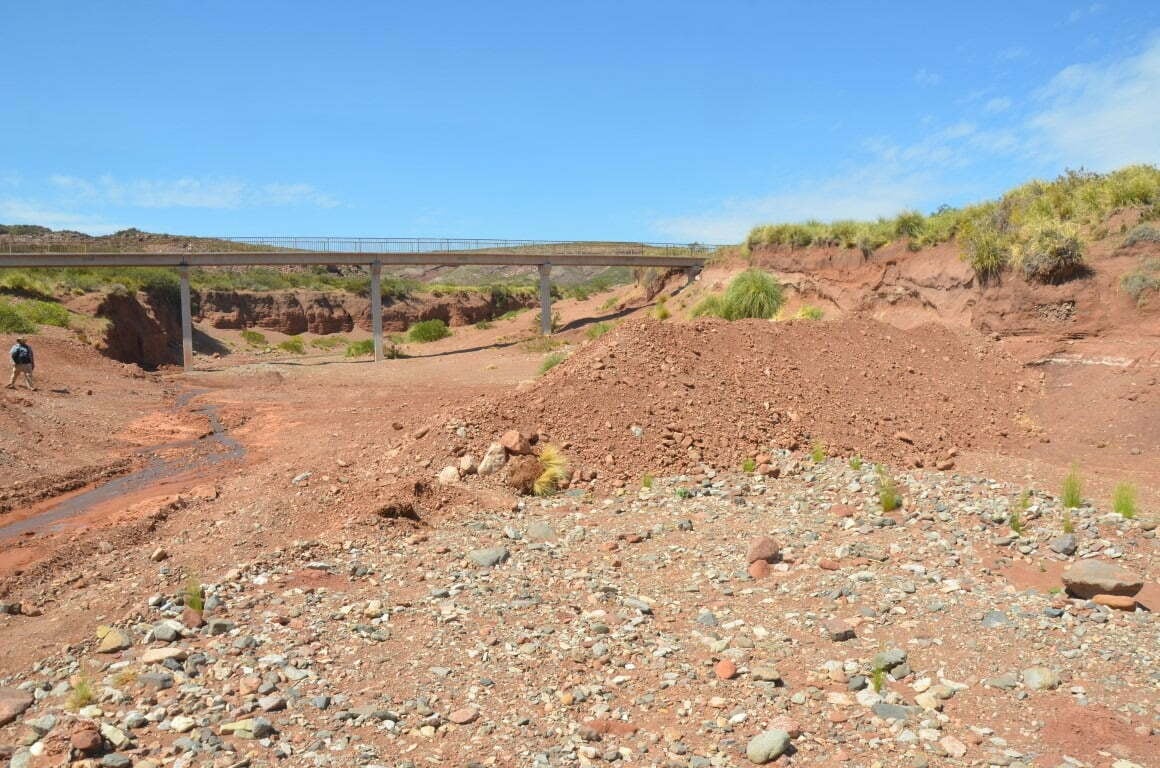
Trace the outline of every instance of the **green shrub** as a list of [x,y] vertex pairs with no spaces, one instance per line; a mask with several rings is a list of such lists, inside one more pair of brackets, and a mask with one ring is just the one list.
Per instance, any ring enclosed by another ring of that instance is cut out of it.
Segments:
[[1011,512],[1008,521],[1008,525],[1015,534],[1022,536],[1024,532],[1024,524],[1021,510],[1018,507]]
[[1021,241],[1013,249],[1013,263],[1023,274],[1026,279],[1046,283],[1061,283],[1085,273],[1084,247],[1079,237],[1079,227],[1074,223],[1045,221],[1026,226]]
[[810,454],[811,460],[816,464],[821,463],[826,460],[827,456],[825,445],[819,441],[814,441],[811,445]]
[[475,323],[473,327],[480,330],[485,330],[490,329],[494,327],[494,323],[490,321],[484,320]]
[[28,318],[19,306],[6,301],[0,301],[0,332],[7,333],[18,333],[29,334],[34,333],[38,330],[38,326]]
[[66,709],[76,711],[93,703],[96,699],[95,692],[91,681],[86,677],[77,677],[73,683],[65,704]]
[[690,489],[683,487],[679,487],[674,490],[674,496],[679,499],[687,499],[692,497],[693,493]]
[[587,327],[585,331],[585,336],[590,340],[594,340],[599,338],[611,331],[615,324],[608,322],[598,322]]
[[1116,485],[1113,492],[1113,499],[1112,501],[1113,511],[1126,519],[1133,519],[1136,515],[1136,504],[1137,492],[1135,487],[1132,483],[1121,482]]
[[554,352],[547,355],[543,360],[539,368],[539,374],[543,375],[556,366],[563,362],[568,356],[562,352]]
[[879,466],[876,471],[877,477],[877,493],[880,506],[883,512],[890,512],[900,507],[901,501],[898,491],[896,482],[885,467]]
[[855,455],[849,459],[849,465],[852,470],[859,471],[863,468],[863,461],[860,456]]
[[350,358],[368,356],[374,354],[374,339],[365,339],[361,340],[348,342],[345,351],[345,356]]
[[965,257],[981,280],[986,281],[996,276],[1008,265],[1010,247],[1006,239],[1000,232],[987,222],[976,221],[965,223],[960,236],[960,243]]
[[647,489],[652,489],[654,482],[654,477],[650,474],[644,474],[641,480],[641,484],[642,488]]
[[205,599],[205,591],[203,586],[198,578],[193,575],[187,578],[183,591],[183,601],[185,606],[195,611],[200,612],[204,611]]
[[1124,274],[1121,278],[1121,288],[1133,298],[1139,305],[1143,305],[1150,294],[1160,290],[1160,259],[1149,259],[1141,261],[1140,265],[1134,270]]
[[816,321],[820,320],[824,317],[824,313],[822,309],[813,305],[803,305],[798,311],[795,316],[797,319],[812,320]]
[[281,342],[277,346],[281,350],[295,354],[306,354],[305,345],[301,336],[293,336]]
[[1061,495],[1061,501],[1064,507],[1071,508],[1076,508],[1082,505],[1082,500],[1083,482],[1077,465],[1073,464],[1070,470],[1064,480]]
[[895,238],[902,238],[904,237],[917,239],[922,233],[925,221],[925,217],[920,213],[916,211],[911,210],[900,213],[894,220],[894,234]]
[[424,343],[433,342],[448,337],[451,333],[445,322],[440,319],[433,319],[418,322],[412,325],[408,331],[408,339],[413,342]]
[[721,316],[729,321],[747,318],[769,319],[775,316],[784,302],[782,286],[772,275],[757,269],[748,269],[735,277],[730,283],[721,300]]
[[1132,246],[1141,243],[1160,243],[1160,228],[1145,224],[1140,224],[1133,228],[1126,237],[1123,244],[1125,246]]
[[667,307],[667,297],[661,296],[658,299],[650,314],[653,318],[659,321],[663,321],[668,319],[671,317],[671,313]]
[[268,340],[266,336],[260,332],[249,329],[241,330],[241,338],[250,346],[264,347],[268,345]]
[[1065,508],[1063,512],[1062,521],[1062,529],[1063,533],[1075,533],[1075,528],[1070,509]]
[[709,295],[700,300],[694,307],[690,313],[691,317],[712,316],[719,317],[723,317],[723,306],[722,297],[718,295]]
[[747,457],[742,462],[741,467],[741,471],[745,473],[750,474],[756,470],[757,465],[755,458]]

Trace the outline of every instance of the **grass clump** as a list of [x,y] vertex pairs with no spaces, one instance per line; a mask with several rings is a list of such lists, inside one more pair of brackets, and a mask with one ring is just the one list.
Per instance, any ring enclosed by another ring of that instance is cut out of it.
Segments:
[[299,336],[293,336],[281,342],[277,345],[279,349],[294,354],[305,354],[306,350],[304,340]]
[[877,480],[877,493],[880,506],[883,512],[890,512],[901,507],[901,501],[896,482],[887,469],[881,465],[876,468]]
[[266,336],[260,332],[249,329],[241,330],[241,337],[249,346],[262,347],[268,346],[268,340]]
[[29,334],[34,333],[38,330],[38,326],[33,322],[19,309],[18,305],[8,302],[0,301],[0,332],[7,333]]
[[858,471],[862,469],[863,465],[863,459],[859,456],[855,455],[849,459],[849,467],[853,470]]
[[605,335],[613,329],[614,325],[613,323],[602,321],[589,326],[585,331],[586,338],[590,340],[595,340]]
[[737,275],[730,283],[722,296],[706,296],[692,310],[692,317],[710,315],[720,317],[730,321],[749,318],[770,319],[776,315],[784,303],[784,293],[780,282],[770,274],[759,269],[751,268]]
[[819,307],[812,305],[803,305],[795,315],[795,319],[810,320],[817,321],[823,319],[824,315],[824,311]]
[[485,330],[490,329],[494,327],[494,323],[488,320],[484,320],[475,323],[473,327],[480,330]]
[[347,339],[341,336],[321,336],[311,340],[310,346],[325,351],[331,351],[342,345],[347,343]]
[[1160,228],[1146,224],[1140,224],[1133,228],[1127,235],[1122,246],[1129,247],[1141,243],[1160,243]]
[[1079,236],[1079,226],[1072,222],[1043,221],[1027,225],[1022,233],[1021,240],[1012,247],[1012,264],[1021,271],[1026,279],[1043,283],[1058,284],[1082,275],[1087,270],[1084,258],[1084,246]]
[[1136,488],[1132,483],[1122,482],[1116,485],[1113,492],[1112,505],[1113,511],[1117,514],[1126,519],[1134,519],[1137,511],[1137,492]]
[[1070,509],[1065,508],[1063,512],[1062,523],[1062,531],[1066,534],[1071,534],[1075,532],[1075,526]]
[[452,335],[445,321],[438,319],[433,319],[417,322],[408,329],[407,337],[410,342],[425,343],[437,341]]
[[693,497],[693,492],[689,489],[685,487],[679,487],[674,490],[674,494],[676,498],[684,500]]
[[811,444],[810,457],[814,464],[819,464],[825,461],[827,457],[826,448],[824,444],[819,441],[815,441]]
[[1061,501],[1064,507],[1071,508],[1078,508],[1082,503],[1083,482],[1077,465],[1073,464],[1067,475],[1064,478],[1061,496]]
[[549,353],[542,361],[539,367],[539,375],[543,375],[561,363],[566,359],[567,355],[563,352],[558,352]]
[[538,458],[542,470],[533,484],[533,493],[538,496],[546,496],[556,492],[567,478],[568,462],[561,450],[556,445],[546,444],[541,448]]
[[1160,291],[1160,258],[1142,259],[1138,268],[1124,274],[1121,278],[1121,288],[1132,297],[1137,304],[1142,306],[1150,294]]
[[188,576],[182,592],[184,605],[189,608],[200,613],[204,610],[205,602],[205,592],[204,587],[196,576]]
[[654,484],[654,477],[650,474],[645,474],[641,480],[641,487],[645,489],[652,489]]
[[886,672],[884,668],[880,667],[876,667],[871,671],[870,681],[872,689],[876,693],[880,693],[885,686]]
[[755,459],[751,457],[746,457],[741,464],[741,471],[747,474],[751,474],[757,469],[757,464]]
[[364,339],[362,340],[352,341],[348,342],[345,351],[345,357],[352,358],[374,355],[374,339]]
[[1008,525],[1015,534],[1022,536],[1025,530],[1022,512],[1018,506],[1011,513],[1008,520]]
[[668,319],[671,317],[671,313],[667,306],[667,297],[661,295],[658,299],[650,314],[653,318],[659,321],[663,321]]
[[92,681],[86,677],[82,676],[77,678],[73,681],[72,688],[66,700],[66,708],[76,711],[93,703],[96,699],[95,693]]

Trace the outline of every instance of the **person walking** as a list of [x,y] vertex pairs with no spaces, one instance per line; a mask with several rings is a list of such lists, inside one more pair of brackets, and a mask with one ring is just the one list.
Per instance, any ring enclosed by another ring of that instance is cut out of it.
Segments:
[[35,391],[32,375],[35,366],[33,352],[31,348],[23,337],[18,337],[15,344],[10,351],[10,355],[13,365],[13,369],[7,388],[15,389],[18,374],[23,373],[28,389]]

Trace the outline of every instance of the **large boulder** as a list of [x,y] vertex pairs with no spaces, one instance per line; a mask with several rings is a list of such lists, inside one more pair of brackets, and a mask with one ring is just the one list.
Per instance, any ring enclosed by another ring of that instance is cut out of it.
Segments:
[[27,709],[33,702],[32,696],[26,691],[17,688],[5,687],[0,687],[0,726],[4,726],[13,721]]
[[1069,594],[1079,598],[1089,599],[1099,594],[1134,596],[1143,588],[1143,580],[1140,576],[1121,566],[1103,560],[1080,560],[1062,573],[1062,580]]

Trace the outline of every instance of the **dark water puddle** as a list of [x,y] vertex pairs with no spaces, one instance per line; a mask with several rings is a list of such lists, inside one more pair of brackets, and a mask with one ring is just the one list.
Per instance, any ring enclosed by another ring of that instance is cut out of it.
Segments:
[[[58,531],[65,521],[83,514],[100,505],[125,495],[135,493],[166,480],[183,474],[195,474],[241,458],[245,455],[245,448],[227,433],[221,422],[218,405],[204,404],[188,410],[193,413],[205,416],[211,428],[211,433],[200,438],[170,442],[138,451],[146,462],[141,468],[96,487],[69,496],[30,517],[0,527],[0,540],[21,536],[29,532],[39,533]],[[192,400],[207,390],[188,390],[177,395],[173,411],[178,412],[188,409]],[[177,452],[179,456],[165,459],[162,455]]]

